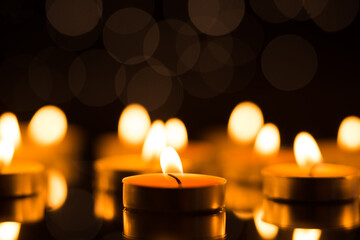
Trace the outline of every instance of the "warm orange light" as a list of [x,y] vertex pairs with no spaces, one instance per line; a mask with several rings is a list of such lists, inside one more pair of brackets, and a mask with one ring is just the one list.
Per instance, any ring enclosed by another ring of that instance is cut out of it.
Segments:
[[168,145],[173,147],[178,151],[182,150],[183,149],[187,146],[188,142],[188,137],[186,128],[184,123],[179,119],[175,118],[171,118],[166,122],[165,127],[166,132],[167,142]]
[[270,123],[266,123],[261,129],[259,133],[256,138],[254,147],[256,152],[261,155],[265,156],[269,156],[274,155],[278,153],[280,148],[280,134],[278,129],[275,124]]
[[314,138],[309,133],[305,132],[301,132],[295,137],[293,149],[294,147],[294,151],[295,157],[298,165],[302,168],[306,168],[310,169],[311,168],[316,164],[322,162],[322,156],[319,148]]
[[293,236],[293,240],[317,240],[320,238],[321,234],[321,230],[319,229],[306,229],[296,228],[298,229],[294,229]]
[[112,196],[106,192],[96,192],[95,195],[95,202],[94,211],[96,216],[102,218],[106,220],[110,220],[114,219],[116,211],[116,204],[113,196]]
[[12,142],[16,148],[20,146],[21,140],[21,135],[18,120],[15,114],[9,112],[3,113],[0,118],[0,139]]
[[48,173],[48,181],[47,202],[47,206],[52,210],[56,210],[60,208],[64,203],[67,197],[67,183],[65,178],[63,174],[60,172],[56,170],[49,170]]
[[5,168],[9,166],[12,160],[14,153],[15,150],[14,145],[12,142],[4,140],[0,140],[0,171]]
[[345,150],[354,151],[360,150],[360,118],[359,118],[355,116],[349,116],[344,119],[341,123],[339,129],[337,139],[338,145]]
[[121,114],[118,125],[118,135],[120,139],[125,143],[130,145],[137,146],[141,145],[143,143],[150,126],[151,122],[149,115],[146,109],[142,106],[138,104],[130,104],[125,108]]
[[228,124],[228,133],[231,138],[236,142],[242,144],[248,144],[254,141],[255,138],[261,127],[263,126],[264,122],[263,116],[260,108],[255,104],[251,102],[242,102],[235,107],[230,116]]
[[263,209],[261,208],[259,208],[254,211],[254,220],[256,228],[260,236],[264,239],[274,239],[277,235],[279,229],[278,228],[278,227],[272,224],[267,223],[262,220],[263,214]]
[[43,145],[50,145],[55,144],[61,142],[64,138],[66,134],[67,130],[67,120],[65,115],[63,111],[57,107],[48,105],[41,108],[35,113],[29,124],[28,131],[31,138],[37,143]]
[[153,159],[158,159],[160,156],[162,150],[166,147],[167,143],[165,129],[165,124],[161,120],[157,120],[152,124],[144,143],[142,151],[142,158],[147,161],[149,161]]
[[179,156],[174,148],[170,147],[167,147],[163,149],[161,153],[160,160],[161,167],[164,174],[173,173],[183,173],[182,164]]
[[1,223],[0,224],[0,240],[17,240],[20,232],[21,224],[17,222],[3,222]]

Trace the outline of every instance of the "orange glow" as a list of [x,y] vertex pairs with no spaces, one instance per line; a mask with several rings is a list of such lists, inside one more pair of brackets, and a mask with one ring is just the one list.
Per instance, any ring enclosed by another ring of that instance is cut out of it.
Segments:
[[167,144],[170,146],[174,147],[177,151],[179,151],[183,149],[187,146],[188,142],[188,137],[186,127],[184,123],[179,119],[175,118],[170,118],[165,124],[165,128],[167,140]]
[[31,138],[37,143],[41,145],[50,145],[55,144],[61,142],[64,138],[66,134],[67,130],[67,120],[65,115],[63,111],[55,106],[48,105],[41,108],[35,113],[29,124],[28,131]]
[[251,102],[242,102],[235,107],[230,116],[228,124],[228,133],[231,138],[236,142],[242,144],[248,144],[253,142],[260,129],[264,123],[263,115],[260,108],[255,104]]
[[4,140],[5,139],[8,141],[12,142],[16,148],[20,146],[21,140],[21,135],[18,120],[15,114],[8,112],[5,113],[0,116],[0,139]]
[[316,164],[322,162],[322,156],[319,148],[314,138],[309,133],[305,132],[301,132],[295,137],[294,144],[294,152],[296,161],[298,165],[302,168],[309,168],[309,169],[315,165]]
[[138,104],[130,104],[125,108],[121,114],[118,125],[118,135],[121,141],[127,144],[135,146],[139,146],[143,143],[150,126],[151,122],[149,115],[146,109],[142,106]]
[[51,210],[55,210],[60,208],[64,203],[67,197],[67,183],[65,178],[63,174],[60,172],[56,170],[49,170],[48,173],[48,184],[47,201],[47,205]]
[[161,153],[160,160],[161,167],[164,174],[173,173],[183,173],[182,164],[179,156],[174,148],[170,147],[167,147],[163,149]]
[[9,166],[11,163],[14,153],[15,150],[14,145],[12,142],[3,140],[0,140],[0,171],[5,168]]
[[307,229],[295,228],[293,234],[293,240],[317,240],[320,238],[321,234],[321,230],[319,229]]
[[21,224],[17,222],[3,222],[1,223],[0,224],[0,240],[17,240],[20,232]]
[[337,140],[338,145],[345,150],[354,151],[360,150],[360,118],[359,118],[355,116],[351,116],[347,117],[341,122],[338,133]]
[[165,148],[167,143],[165,129],[165,123],[160,120],[156,120],[152,125],[145,140],[142,151],[142,158],[147,161],[149,161],[153,159],[157,159],[160,157],[161,151]]
[[261,129],[259,133],[256,138],[254,147],[256,152],[261,155],[266,156],[274,155],[278,153],[280,148],[280,134],[278,129],[275,124],[270,123],[266,123]]
[[259,208],[254,211],[254,220],[256,228],[260,236],[264,239],[274,239],[277,235],[279,229],[278,228],[278,227],[272,224],[267,223],[262,220],[263,214],[263,209],[261,208]]
[[102,218],[106,220],[110,220],[114,219],[116,211],[115,202],[114,197],[109,194],[106,192],[96,192],[95,195],[95,203],[94,210],[95,214],[97,217]]

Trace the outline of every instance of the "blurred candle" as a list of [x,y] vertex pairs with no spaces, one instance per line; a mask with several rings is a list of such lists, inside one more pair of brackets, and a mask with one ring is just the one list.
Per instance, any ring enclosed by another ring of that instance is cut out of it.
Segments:
[[266,168],[262,171],[264,180],[263,191],[266,197],[273,199],[291,200],[298,201],[321,201],[352,200],[358,197],[359,193],[359,183],[360,171],[354,168],[342,165],[322,163],[322,156],[314,138],[310,134],[305,132],[301,132],[296,137],[294,143],[294,151],[296,160],[298,165],[294,163],[273,165]]
[[3,139],[7,139],[7,141],[17,148],[20,146],[21,140],[21,135],[18,120],[15,114],[8,112],[4,113],[0,116],[0,140]]

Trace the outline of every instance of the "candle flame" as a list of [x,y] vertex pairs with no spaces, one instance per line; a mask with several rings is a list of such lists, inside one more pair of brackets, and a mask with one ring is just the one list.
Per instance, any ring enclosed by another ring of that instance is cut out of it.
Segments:
[[349,116],[344,119],[341,123],[339,128],[337,140],[339,146],[345,150],[354,151],[360,150],[360,118],[359,118],[355,116]]
[[61,142],[64,138],[66,134],[67,130],[67,121],[66,116],[62,110],[55,106],[48,105],[41,108],[35,113],[29,124],[28,130],[31,138],[37,143],[41,145],[50,145],[55,144]]
[[48,173],[48,183],[47,202],[47,206],[52,210],[56,210],[60,208],[64,203],[67,197],[67,183],[65,178],[63,174],[60,172],[56,170],[49,170]]
[[319,148],[314,138],[309,133],[305,132],[301,132],[295,137],[294,144],[294,152],[296,161],[298,165],[302,168],[306,168],[310,169],[312,167],[316,164],[322,162],[322,156]]
[[263,216],[264,213],[262,208],[259,208],[254,211],[254,220],[256,228],[260,236],[264,239],[273,239],[277,236],[279,228],[276,226],[272,224],[267,223],[262,220]]
[[19,148],[21,141],[21,135],[18,120],[15,114],[8,112],[1,114],[0,121],[0,139],[4,140],[5,139],[8,141],[12,142],[14,144],[15,148]]
[[12,160],[14,153],[15,149],[14,145],[11,141],[1,140],[0,141],[0,170],[1,170],[9,166]]
[[164,174],[175,173],[183,173],[182,164],[179,156],[174,148],[170,147],[167,147],[163,149],[161,153],[160,160],[161,167]]
[[265,156],[269,156],[274,155],[278,153],[280,148],[280,134],[278,129],[277,126],[271,123],[266,123],[261,129],[259,133],[256,138],[254,147],[256,152],[261,155]]
[[321,234],[321,230],[319,229],[307,229],[295,228],[293,234],[293,240],[317,240],[320,238]]
[[257,134],[264,123],[263,115],[260,108],[255,104],[251,102],[242,102],[235,107],[230,116],[228,124],[228,133],[231,138],[236,142],[242,144],[249,144],[254,141]]
[[12,222],[8,221],[10,222],[4,222],[0,223],[0,240],[14,240],[18,239],[18,238],[20,231],[21,224],[18,222]]
[[187,146],[188,142],[188,137],[186,128],[184,123],[179,119],[175,118],[171,118],[166,122],[165,127],[166,132],[167,142],[168,145],[173,147],[178,151],[182,150],[183,149]]
[[138,146],[143,143],[150,126],[151,122],[149,115],[146,109],[142,106],[138,104],[129,104],[123,111],[119,119],[118,128],[118,135],[121,141],[127,144],[134,146]]
[[147,161],[149,161],[153,159],[158,159],[160,156],[162,150],[166,147],[167,143],[166,137],[165,126],[164,122],[160,120],[156,120],[152,125],[145,140],[142,151],[142,158]]

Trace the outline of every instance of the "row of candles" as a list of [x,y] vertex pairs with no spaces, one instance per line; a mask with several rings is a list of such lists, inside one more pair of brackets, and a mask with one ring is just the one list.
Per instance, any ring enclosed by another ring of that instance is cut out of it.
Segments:
[[[154,229],[149,230],[146,226],[152,225],[157,213],[176,213],[175,228],[185,222],[189,223],[188,228],[195,223],[200,224],[196,234],[208,237],[225,237],[225,194],[227,206],[235,211],[241,217],[252,216],[253,209],[256,226],[265,227],[268,231],[260,232],[265,239],[275,237],[278,228],[262,221],[273,223],[281,227],[289,227],[293,225],[283,219],[279,211],[290,210],[288,203],[295,202],[311,203],[357,200],[359,188],[359,170],[348,166],[323,163],[321,152],[314,138],[308,133],[302,132],[297,135],[294,142],[295,163],[292,151],[288,149],[280,149],[280,134],[276,126],[271,123],[264,124],[264,119],[259,107],[250,102],[244,102],[236,106],[229,118],[228,131],[212,132],[206,142],[188,142],[186,127],[180,119],[170,119],[165,123],[158,119],[152,123],[146,109],[134,103],[125,108],[120,117],[117,134],[103,135],[99,140],[96,155],[100,158],[93,164],[96,173],[95,192],[102,199],[110,193],[123,193],[124,216],[124,234],[130,237],[140,237],[136,234],[157,234]],[[28,135],[20,134],[20,128],[15,115],[8,113],[3,114],[0,119],[0,197],[28,196],[41,193],[40,202],[45,202],[50,209],[60,208],[66,198],[66,179],[71,178],[66,168],[50,169],[59,166],[57,156],[63,154],[67,156],[76,150],[76,128],[68,128],[65,114],[59,109],[53,106],[46,106],[38,111],[28,125],[22,124],[21,129],[27,129]],[[357,166],[358,151],[360,147],[360,119],[352,116],[345,119],[340,126],[338,136],[338,147],[332,142],[327,142],[320,145],[327,160],[346,163]],[[95,215],[110,220],[116,215],[114,208],[101,205],[101,200],[95,207]],[[329,223],[330,227],[351,227],[356,225],[358,211],[355,215]],[[199,174],[184,174],[182,168],[187,172],[213,173],[224,177],[228,180],[226,192],[224,178]],[[263,201],[260,189],[263,184],[263,195],[266,200],[260,210],[256,208]],[[33,161],[46,157],[52,160],[29,163],[29,155]],[[157,220],[164,224],[169,220],[161,215]],[[311,225],[301,224],[297,227],[311,228]],[[14,219],[19,222],[26,222],[26,219]],[[192,213],[191,221],[185,213]],[[47,196],[42,196],[44,188]],[[158,173],[161,167],[164,174]],[[138,224],[125,224],[129,222]]]

